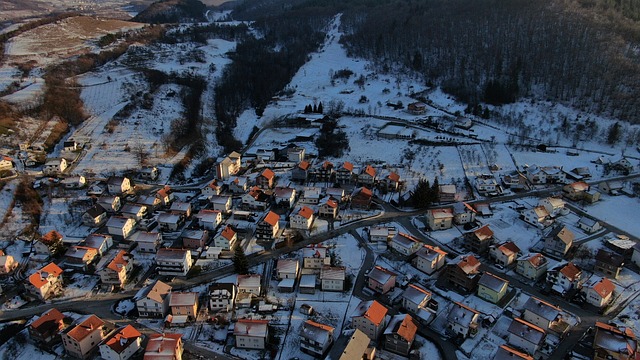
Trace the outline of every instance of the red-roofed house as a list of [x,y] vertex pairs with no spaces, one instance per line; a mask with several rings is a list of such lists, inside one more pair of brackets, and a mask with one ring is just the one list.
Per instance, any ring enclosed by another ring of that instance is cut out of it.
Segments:
[[351,205],[352,208],[356,209],[369,210],[370,208],[373,196],[372,191],[366,188],[367,187],[362,187],[352,196]]
[[105,326],[105,322],[95,315],[89,315],[75,325],[67,328],[61,335],[64,348],[67,354],[76,358],[85,359],[91,357],[101,341],[105,339],[108,335],[108,330]]
[[164,334],[154,334],[150,335],[149,340],[146,346],[143,360],[182,360],[183,349],[182,334],[162,333]]
[[578,288],[581,282],[582,270],[571,262],[567,263],[561,263],[557,265],[552,269],[548,270],[547,275],[547,282],[552,286],[552,290],[561,295],[565,294],[574,288]]
[[352,163],[348,162],[344,162],[341,167],[336,170],[335,173],[336,174],[335,178],[337,183],[344,184],[348,184],[352,183],[353,179],[353,173],[354,167]]
[[42,268],[29,276],[27,288],[30,292],[42,300],[46,300],[62,292],[62,285],[63,287],[62,276],[63,270],[54,263],[52,262]]
[[71,320],[63,315],[59,310],[53,308],[48,310],[30,324],[29,325],[28,329],[31,339],[38,345],[49,349],[54,345],[61,341],[60,333],[69,325]]
[[496,264],[500,264],[504,266],[507,266],[515,262],[517,258],[520,251],[519,247],[513,242],[509,241],[496,246],[497,245],[491,245],[489,248],[489,253],[490,257],[494,260]]
[[128,279],[130,273],[133,268],[133,260],[130,254],[123,250],[120,250],[116,255],[104,268],[99,270],[98,272],[101,278],[101,283],[106,284],[113,285],[118,288],[122,288]]
[[234,334],[236,342],[236,347],[250,349],[265,349],[269,333],[268,320],[260,320],[240,319],[235,323]]
[[62,240],[63,238],[62,234],[61,234],[55,230],[51,230],[40,238],[38,242],[34,242],[34,246],[36,254],[43,255],[53,256],[59,253],[64,248]]
[[304,205],[298,212],[290,216],[290,227],[293,229],[309,230],[313,224],[314,218],[314,211],[310,208]]
[[537,280],[542,277],[546,273],[548,265],[548,260],[542,254],[538,253],[530,253],[522,256],[517,259],[517,263],[515,271],[519,274],[529,279],[533,280]]
[[238,238],[237,233],[231,226],[227,225],[219,234],[214,237],[213,246],[221,248],[221,249],[229,251],[234,249]]
[[311,167],[309,162],[304,160],[299,162],[297,166],[292,169],[292,173],[291,177],[292,181],[297,181],[301,183],[303,183],[307,181],[309,173]]
[[364,301],[359,304],[352,316],[352,327],[363,332],[372,340],[376,341],[386,327],[387,323],[387,318],[388,309],[376,300]]
[[332,199],[328,199],[325,203],[321,204],[319,207],[318,213],[319,217],[324,218],[334,219],[337,217],[339,209],[338,203],[336,200]]
[[258,241],[269,241],[273,240],[276,236],[279,230],[279,222],[280,216],[270,210],[265,216],[258,224],[256,228],[255,235]]
[[402,314],[393,316],[384,333],[385,337],[385,350],[404,356],[408,356],[417,332],[417,326],[413,319],[410,315]]
[[475,230],[464,234],[465,242],[465,248],[477,254],[483,254],[488,251],[489,247],[493,241],[493,237],[494,233],[489,227],[489,225],[485,225]]
[[610,359],[623,360],[638,360],[640,357],[640,353],[638,349],[638,341],[633,331],[629,328],[617,327],[600,322],[596,322],[595,325],[596,330],[594,336],[593,344],[594,354],[594,360],[606,360]]
[[480,271],[479,271],[481,263],[472,254],[467,256],[461,257],[447,265],[445,275],[449,282],[458,286],[468,292],[474,292],[480,277]]
[[375,183],[376,178],[377,174],[376,169],[369,165],[367,165],[361,172],[358,176],[358,183],[362,185],[370,187],[374,185]]
[[400,177],[397,173],[393,172],[380,181],[380,187],[381,188],[387,191],[396,191],[399,189],[400,181]]
[[611,300],[615,289],[615,285],[607,278],[598,278],[600,279],[595,279],[584,284],[582,290],[585,294],[586,300],[588,303],[597,307],[603,307],[607,305]]
[[214,180],[205,186],[201,191],[202,195],[206,196],[210,196],[219,195],[222,193],[222,186],[215,178]]
[[534,358],[526,353],[522,352],[512,348],[507,345],[501,345],[493,359],[496,360],[534,360]]
[[257,176],[256,181],[256,185],[262,188],[271,188],[274,186],[275,182],[275,174],[271,169],[267,168],[263,170],[261,174]]
[[115,335],[108,339],[99,346],[100,354],[101,358],[107,360],[126,360],[130,358],[141,349],[142,334],[131,325],[127,325],[120,329]]

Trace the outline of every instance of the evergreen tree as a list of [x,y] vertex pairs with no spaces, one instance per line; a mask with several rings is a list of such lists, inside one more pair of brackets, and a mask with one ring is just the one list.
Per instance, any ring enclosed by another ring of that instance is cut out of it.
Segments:
[[317,109],[317,113],[322,114],[323,112],[323,107],[322,102],[319,102]]
[[420,179],[414,190],[412,198],[412,202],[414,207],[419,208],[424,208],[430,205],[431,203],[430,199],[431,187],[428,180],[424,179]]
[[431,187],[430,189],[429,198],[430,202],[433,203],[439,202],[439,182],[438,177],[435,177],[434,182]]
[[612,145],[616,144],[620,139],[621,133],[621,126],[619,122],[617,122],[611,126],[608,132],[607,139],[607,144]]
[[317,104],[314,104],[313,107],[312,111],[314,112],[312,113],[317,113],[318,109],[317,111]]
[[233,261],[234,267],[237,274],[243,275],[248,274],[249,268],[249,263],[246,257],[242,246],[238,245],[235,250]]

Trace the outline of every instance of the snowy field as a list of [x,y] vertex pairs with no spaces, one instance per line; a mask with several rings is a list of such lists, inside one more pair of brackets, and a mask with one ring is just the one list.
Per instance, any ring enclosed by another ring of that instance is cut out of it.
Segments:
[[600,220],[610,224],[637,237],[640,237],[640,222],[637,221],[637,214],[633,211],[621,211],[621,209],[640,209],[640,198],[632,198],[625,196],[610,196],[602,194],[600,201],[589,206],[587,210],[590,215],[595,217]]

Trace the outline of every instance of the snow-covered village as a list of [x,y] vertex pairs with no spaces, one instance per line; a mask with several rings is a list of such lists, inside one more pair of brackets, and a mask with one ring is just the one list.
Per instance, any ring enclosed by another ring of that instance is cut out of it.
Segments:
[[382,70],[377,62],[354,54],[344,38],[355,33],[352,15],[340,12],[324,15],[317,46],[304,57],[281,89],[264,99],[245,99],[230,122],[220,120],[232,113],[225,81],[242,72],[233,69],[246,42],[269,38],[268,26],[241,16],[255,9],[241,1],[236,9],[194,0],[167,0],[154,3],[195,2],[201,18],[163,23],[142,20],[149,10],[139,4],[113,0],[108,5],[89,2],[66,9],[65,1],[51,2],[52,15],[37,14],[40,8],[22,9],[14,23],[2,17],[0,77],[0,348],[1,359],[272,359],[276,360],[441,359],[640,359],[640,186],[640,125],[549,98],[523,97],[506,104],[466,102],[409,70],[391,65]]

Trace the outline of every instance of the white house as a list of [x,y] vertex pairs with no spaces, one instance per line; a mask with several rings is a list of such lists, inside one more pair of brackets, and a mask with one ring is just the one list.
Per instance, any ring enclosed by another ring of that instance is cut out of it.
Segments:
[[231,226],[228,225],[214,237],[213,246],[218,247],[224,250],[230,250],[234,249],[237,241],[238,240],[237,233]]
[[218,210],[213,210],[203,209],[198,212],[195,217],[198,219],[199,226],[207,230],[215,230],[222,222],[222,213]]
[[539,200],[538,206],[543,206],[549,215],[553,218],[568,213],[569,211],[567,208],[565,211],[565,203],[562,199],[558,198],[550,197]]
[[101,205],[95,205],[90,208],[83,214],[82,221],[84,225],[91,227],[98,227],[103,225],[107,220],[107,212]]
[[584,216],[579,219],[578,223],[578,227],[586,232],[591,234],[599,231],[603,228],[599,221],[589,217],[585,216]]
[[298,212],[290,216],[290,227],[293,229],[309,230],[314,220],[314,211],[310,208],[304,205]]
[[129,192],[132,188],[131,183],[129,178],[125,177],[121,177],[111,176],[107,181],[108,190],[110,194],[114,195],[118,195]]
[[615,285],[611,281],[605,277],[599,278],[601,277],[593,276],[583,285],[582,290],[585,294],[585,296],[587,303],[600,308],[605,306],[611,301],[615,289]]
[[268,320],[260,320],[240,319],[235,323],[234,332],[233,332],[236,342],[236,347],[241,348],[263,350],[266,345],[269,331]]
[[219,311],[230,311],[234,308],[236,293],[237,295],[237,286],[233,283],[215,283],[210,285],[208,290],[209,298],[209,309],[214,312]]
[[278,259],[276,268],[277,272],[277,277],[279,280],[286,279],[296,279],[299,271],[299,261],[296,259]]
[[276,187],[274,191],[274,199],[276,204],[283,207],[290,208],[294,206],[295,202],[296,194],[296,190],[292,188],[284,187]]
[[45,163],[43,169],[43,174],[47,176],[53,176],[61,174],[68,168],[68,164],[65,158],[49,158]]
[[327,248],[320,245],[311,245],[308,247],[303,248],[303,268],[316,270],[319,272],[322,267],[326,265],[330,265],[330,255]]
[[151,253],[156,253],[160,246],[162,242],[162,233],[156,232],[137,232],[134,236],[133,240],[138,244],[138,249],[140,252]]
[[423,243],[416,238],[408,234],[400,232],[395,235],[390,241],[389,246],[394,250],[403,255],[407,256],[411,255],[415,253],[422,247]]
[[209,196],[220,195],[222,191],[222,185],[218,183],[218,181],[214,179],[213,181],[208,184],[203,188],[201,190],[202,195],[209,197]]
[[117,216],[112,216],[107,222],[106,226],[107,226],[109,234],[115,236],[120,236],[126,239],[133,231],[136,223],[135,219]]
[[445,257],[448,254],[439,248],[425,244],[416,252],[416,256],[413,260],[413,265],[419,270],[429,275],[434,273],[445,265]]
[[509,334],[508,339],[509,344],[524,350],[530,354],[535,354],[542,347],[546,335],[545,330],[537,326],[519,318],[514,318],[508,329]]
[[344,284],[346,277],[345,267],[342,266],[338,267],[333,267],[326,265],[321,268],[320,276],[321,284],[321,289],[324,291],[344,291]]
[[355,310],[352,316],[352,327],[361,331],[366,334],[369,339],[376,341],[386,327],[388,322],[388,309],[376,300],[370,301],[362,301]]
[[515,262],[520,252],[519,248],[513,241],[509,241],[498,245],[491,245],[489,248],[489,254],[492,259],[494,259],[495,263],[504,266],[510,265]]
[[455,302],[448,314],[447,321],[447,328],[453,334],[462,338],[473,337],[477,333],[479,325],[479,313],[478,311],[458,302]]
[[147,207],[143,205],[135,204],[126,204],[122,207],[121,212],[123,217],[130,218],[138,222],[144,218],[147,214]]
[[261,275],[253,274],[247,275],[238,275],[237,279],[238,293],[250,293],[259,296],[261,292]]
[[156,268],[159,274],[165,276],[186,276],[192,265],[191,250],[162,248],[158,250],[156,254]]
[[135,353],[139,351],[141,347],[142,338],[142,334],[131,325],[127,325],[122,328],[113,336],[109,338],[99,345],[100,355],[102,359],[109,360],[126,360],[132,357]]
[[215,210],[222,212],[227,212],[231,210],[232,204],[232,198],[231,196],[219,195],[214,195],[210,197],[210,202],[212,205],[212,209]]
[[334,340],[334,328],[328,325],[318,323],[312,320],[306,320],[303,324],[300,333],[300,347],[302,351],[310,354],[315,357],[323,357],[328,351]]
[[159,318],[163,318],[168,313],[169,305],[169,298],[172,288],[171,286],[161,281],[158,280],[153,283],[146,286],[139,290],[133,298],[136,303],[136,305],[140,317]]

